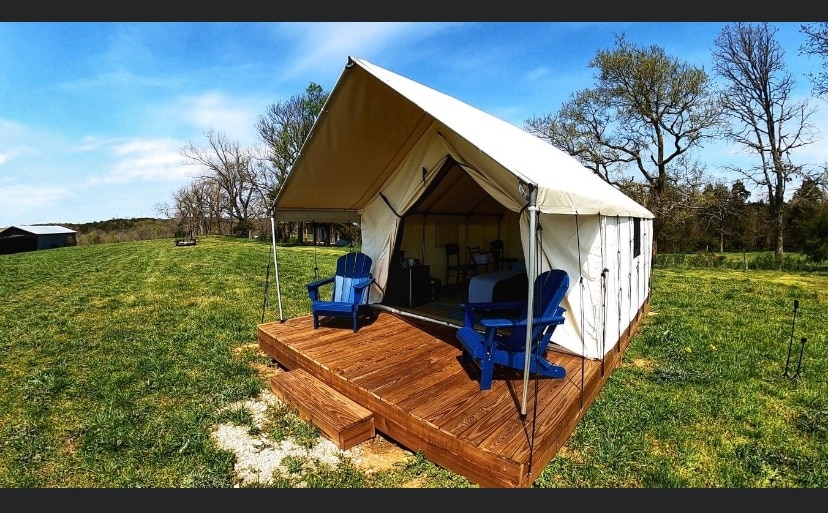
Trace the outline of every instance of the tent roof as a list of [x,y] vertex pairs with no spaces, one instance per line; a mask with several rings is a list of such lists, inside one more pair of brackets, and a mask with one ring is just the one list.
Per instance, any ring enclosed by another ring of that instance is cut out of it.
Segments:
[[[604,181],[568,154],[524,130],[440,92],[357,58],[350,58],[319,116],[275,202],[276,217],[282,220],[356,221],[363,207],[376,196],[412,148],[429,131],[438,131],[448,140],[462,141],[464,148],[477,149],[469,157],[485,163],[485,169],[476,170],[503,178],[510,174],[514,177],[513,204],[524,204],[516,187],[519,180],[538,186],[537,203],[543,213],[616,215],[652,218],[652,213]],[[420,202],[416,211],[445,214],[494,214],[507,208],[495,201],[464,172],[461,165],[448,173],[467,183],[462,195],[455,194]]]

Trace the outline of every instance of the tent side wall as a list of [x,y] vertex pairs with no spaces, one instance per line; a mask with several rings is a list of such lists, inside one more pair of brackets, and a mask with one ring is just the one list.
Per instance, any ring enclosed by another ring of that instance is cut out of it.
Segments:
[[606,333],[603,338],[606,342],[603,355],[615,346],[649,298],[652,260],[652,219],[644,219],[614,216],[604,217],[603,228],[603,236],[606,250],[604,255],[605,267],[611,270],[606,273],[603,311]]
[[[593,215],[575,216],[543,214],[539,216],[540,236],[539,246],[541,256],[538,272],[554,268],[564,269],[570,274],[571,286],[562,304],[565,309],[567,321],[554,332],[552,342],[569,351],[598,360],[615,347],[648,298],[650,286],[652,220],[627,217]],[[528,231],[528,219],[525,215],[521,220],[523,227]],[[528,238],[524,242],[525,252],[528,248]],[[635,227],[636,223],[639,227],[637,241]]]

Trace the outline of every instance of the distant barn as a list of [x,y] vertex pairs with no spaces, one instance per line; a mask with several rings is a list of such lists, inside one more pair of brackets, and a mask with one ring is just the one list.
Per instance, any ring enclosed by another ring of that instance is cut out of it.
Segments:
[[76,231],[58,225],[22,225],[18,226],[11,226],[0,230],[0,254],[7,254],[77,245]]

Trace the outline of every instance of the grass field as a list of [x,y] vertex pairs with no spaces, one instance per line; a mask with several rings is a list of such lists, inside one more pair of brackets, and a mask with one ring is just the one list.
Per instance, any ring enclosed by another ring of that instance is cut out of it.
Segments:
[[[266,274],[271,275],[265,320],[279,319],[269,246],[264,243],[206,236],[193,247],[176,247],[171,239],[83,246],[0,256],[0,411],[0,488],[96,488],[117,487],[225,488],[236,485],[233,454],[218,447],[209,435],[217,424],[228,422],[260,430],[275,441],[291,438],[309,447],[320,442],[319,433],[284,408],[271,408],[265,428],[253,428],[248,412],[226,408],[270,388],[257,369],[273,363],[257,350],[256,325],[262,320]],[[537,479],[534,487],[642,488],[823,488],[828,486],[828,340],[828,277],[827,273],[655,267],[651,312],[622,360],[568,442]],[[335,465],[289,459],[268,487],[393,488],[415,482],[422,487],[468,487],[473,485],[416,454],[389,469],[368,473],[344,457]],[[304,285],[318,275],[329,276],[342,249],[278,248],[283,316],[305,315],[309,308]],[[799,301],[792,345],[793,302]],[[789,344],[791,358],[785,375]]]

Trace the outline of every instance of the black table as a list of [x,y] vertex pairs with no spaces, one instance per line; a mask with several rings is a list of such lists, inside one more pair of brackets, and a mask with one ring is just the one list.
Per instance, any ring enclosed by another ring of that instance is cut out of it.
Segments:
[[432,293],[431,288],[430,265],[417,265],[409,267],[404,267],[397,265],[392,265],[390,269],[386,291],[383,302],[390,305],[413,307],[422,305],[430,301]]

